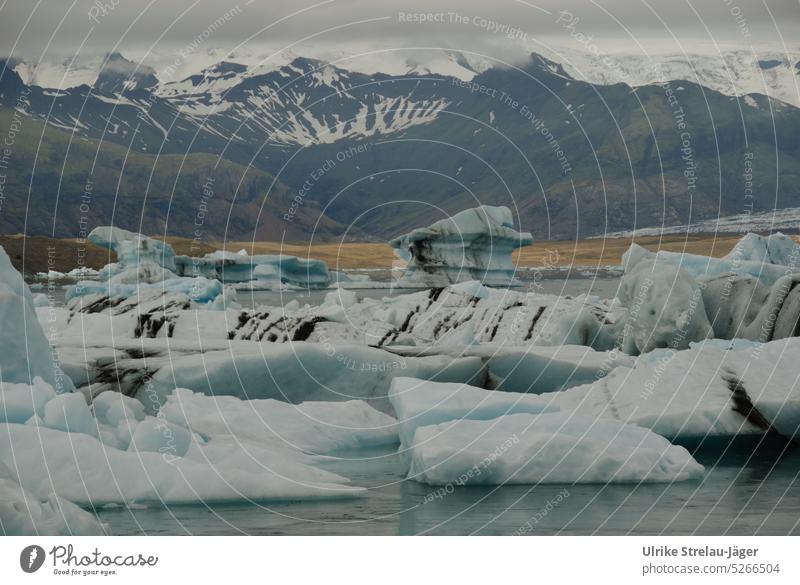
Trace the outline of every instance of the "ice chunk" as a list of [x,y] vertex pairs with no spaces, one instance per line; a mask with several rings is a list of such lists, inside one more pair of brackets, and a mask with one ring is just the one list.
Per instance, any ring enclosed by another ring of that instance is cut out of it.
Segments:
[[236,310],[241,310],[242,306],[238,301],[238,294],[235,288],[231,286],[225,286],[223,292],[216,297],[212,302],[207,305],[207,309],[224,311],[229,309]]
[[692,276],[671,261],[633,245],[623,258],[626,270],[621,282],[618,297],[621,303],[628,309],[622,328],[622,350],[630,354],[644,353],[659,347],[682,349],[688,348],[690,343],[711,337],[713,331],[706,314],[701,288]]
[[113,250],[117,257],[117,264],[108,275],[112,284],[131,285],[160,282],[175,277],[174,251],[168,243],[113,226],[100,226],[92,230],[88,237],[89,241],[97,246]]
[[330,292],[325,295],[324,304],[337,305],[345,309],[350,308],[358,302],[358,295],[353,291],[347,290],[340,287],[336,287],[338,288]]
[[462,420],[418,428],[411,447],[411,462],[408,478],[433,485],[483,485],[561,483],[669,482],[700,478],[704,470],[683,447],[676,446],[647,429],[611,419],[598,419],[556,413],[539,415],[512,414],[486,421]]
[[230,395],[246,399],[271,398],[295,404],[308,401],[343,401],[360,398],[382,412],[391,412],[387,397],[390,381],[398,375],[443,381],[468,381],[482,372],[481,359],[476,357],[454,359],[448,356],[435,356],[409,359],[378,349],[361,346],[315,343],[296,342],[289,344],[260,344],[240,343],[228,350],[217,350],[198,355],[180,356],[170,360],[153,375],[147,386],[136,395],[149,407],[155,397],[162,402],[177,387],[218,396]]
[[168,243],[119,228],[111,226],[102,226],[94,229],[89,235],[89,240],[99,246],[113,250],[117,255],[117,262],[107,265],[98,275],[101,281],[91,280],[84,280],[69,288],[66,294],[67,301],[86,295],[96,294],[123,298],[137,295],[144,290],[156,289],[165,292],[187,294],[194,302],[205,303],[212,301],[223,292],[222,284],[217,280],[195,275],[194,279],[176,276],[175,252]]
[[[633,244],[623,258],[626,268],[618,298],[627,309],[627,316],[622,323],[623,349],[633,353],[648,351],[655,347],[686,348],[688,342],[702,340],[707,320],[711,328],[708,336],[724,339],[742,338],[763,342],[794,336],[800,313],[800,273],[794,275],[797,246],[787,237],[779,234],[766,238],[749,233],[723,260],[660,252],[656,254]],[[785,265],[770,262],[790,262]]]
[[207,503],[341,497],[359,495],[363,490],[348,484],[344,478],[313,466],[314,458],[277,443],[256,443],[217,436],[206,444],[192,443],[184,457],[166,453],[124,451],[105,445],[93,436],[22,425],[0,424],[0,460],[18,460],[18,483],[42,500],[52,493],[80,505],[102,505],[110,503],[154,502],[158,504]]
[[420,427],[437,424],[457,419],[486,420],[496,418],[503,415],[520,413],[535,414],[559,410],[557,406],[549,406],[547,402],[535,395],[486,390],[460,383],[439,383],[404,377],[398,377],[393,379],[389,393],[389,398],[397,417],[400,428],[401,452],[411,446],[415,432]]
[[[742,276],[749,275],[759,279],[763,284],[770,286],[779,278],[800,272],[800,247],[787,235],[780,233],[764,236],[748,232],[725,257],[717,258],[686,253],[662,251],[658,251],[659,258],[670,262],[681,268],[694,278],[718,276],[722,274],[731,273]],[[626,271],[642,258],[655,254],[633,243],[631,249],[622,257]]]
[[118,392],[112,392],[104,392],[94,397],[92,401],[92,409],[96,418],[100,421],[115,427],[124,421],[140,421],[145,419],[145,412],[144,405],[138,400],[122,394]]
[[418,228],[409,233],[393,239],[389,243],[408,264],[400,283],[408,286],[415,284],[419,286],[440,287],[465,281],[478,280],[489,286],[505,286],[513,283],[515,270],[511,256],[512,250],[534,243],[530,233],[521,233],[514,230],[512,212],[506,207],[481,206],[476,208],[465,210],[424,228]]
[[190,446],[192,438],[191,433],[185,428],[154,417],[148,417],[143,421],[137,424],[130,440],[128,450],[143,452],[148,452],[168,454],[172,457],[183,457],[187,452]]
[[96,435],[97,431],[97,426],[83,395],[79,393],[59,394],[46,403],[44,409],[44,423],[47,427],[68,432]]
[[329,402],[306,402],[296,405],[274,400],[242,400],[229,396],[207,396],[179,388],[167,401],[160,412],[166,420],[207,437],[214,437],[227,434],[239,439],[260,442],[278,440],[289,446],[314,454],[328,454],[343,450],[396,444],[398,436],[395,419],[374,409],[363,401]]
[[51,347],[38,321],[34,308],[33,296],[19,273],[13,266],[7,254],[0,247],[0,325],[2,325],[0,361],[0,383],[17,383],[31,385],[37,376],[41,378],[58,392],[68,392],[74,389],[73,384],[61,369],[56,351]]
[[112,298],[123,298],[134,297],[144,292],[152,291],[156,293],[185,295],[195,302],[200,303],[207,303],[215,300],[218,295],[222,294],[224,289],[221,282],[203,277],[190,278],[174,277],[150,284],[145,283],[139,284],[121,283],[112,279],[106,282],[90,281],[82,281],[69,288],[66,293],[66,300],[70,301],[84,295],[100,295]]
[[31,417],[43,415],[45,404],[56,395],[52,387],[39,377],[35,377],[33,385],[24,384],[2,383],[0,390],[0,422],[16,423],[21,424],[27,422]]
[[633,367],[620,366],[597,382],[541,396],[566,411],[585,417],[609,417],[647,427],[671,440],[692,444],[717,437],[730,438],[739,435],[758,435],[773,431],[790,439],[800,435],[800,386],[797,382],[796,357],[800,351],[800,338],[790,338],[765,344],[737,341],[732,342],[708,341],[683,351],[659,349],[638,358]]
[[74,504],[51,493],[41,498],[20,486],[8,468],[0,461],[0,530],[5,536],[20,535],[47,535],[62,536],[97,535],[106,533],[104,528],[91,513],[83,510]]
[[490,294],[490,290],[483,286],[480,281],[474,280],[469,281],[465,281],[451,286],[450,289],[453,293],[461,294],[480,299],[487,299]]
[[33,305],[35,308],[46,307],[50,305],[49,297],[43,293],[36,293],[33,298]]

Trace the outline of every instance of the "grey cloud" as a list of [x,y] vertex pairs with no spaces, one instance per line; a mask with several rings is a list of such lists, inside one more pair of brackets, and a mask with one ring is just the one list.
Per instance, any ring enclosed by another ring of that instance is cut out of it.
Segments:
[[[657,40],[686,47],[696,43],[778,43],[782,37],[795,48],[800,26],[800,7],[796,0],[768,0],[765,5],[746,0],[599,0],[595,4],[582,0],[495,0],[491,2],[472,0],[398,0],[382,1],[348,0],[319,1],[305,0],[233,0],[42,0],[38,2],[9,1],[0,12],[0,55],[13,55],[31,59],[54,60],[116,51],[167,55],[204,34],[204,50],[215,49],[224,54],[247,42],[247,46],[294,47],[299,54],[305,44],[351,47],[445,47],[470,50],[510,58],[521,51],[521,44],[498,30],[476,23],[475,16],[502,25],[519,28],[530,39],[557,42],[570,37],[558,19],[559,11],[568,11],[577,19],[583,34],[592,35],[602,48],[604,43],[635,47],[637,41],[647,43]],[[444,13],[439,22],[401,22],[400,13]],[[231,17],[217,27],[213,24],[227,14]],[[461,14],[466,20],[454,19],[449,13]],[[743,37],[742,22],[747,28],[750,37]]]

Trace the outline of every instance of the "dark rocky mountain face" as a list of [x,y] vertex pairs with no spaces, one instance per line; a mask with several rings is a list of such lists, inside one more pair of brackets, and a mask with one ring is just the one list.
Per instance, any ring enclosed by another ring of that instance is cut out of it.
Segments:
[[[599,86],[571,79],[560,65],[534,54],[525,67],[487,70],[467,82],[435,74],[367,75],[302,57],[279,69],[261,72],[226,61],[179,82],[159,83],[152,72],[112,54],[95,84],[58,91],[26,85],[14,71],[0,63],[0,103],[10,124],[15,114],[47,127],[43,141],[45,155],[36,159],[34,144],[16,149],[15,176],[6,187],[51,207],[58,196],[62,210],[46,220],[24,222],[24,213],[3,217],[3,230],[66,234],[74,232],[70,206],[80,199],[87,173],[100,176],[109,205],[96,205],[92,224],[111,223],[118,185],[125,187],[128,221],[143,219],[143,231],[168,230],[173,235],[192,236],[192,221],[209,167],[230,171],[215,211],[235,219],[209,228],[214,237],[276,239],[303,240],[313,231],[324,239],[342,236],[382,240],[478,203],[510,206],[521,225],[539,238],[573,238],[638,227],[679,223],[716,216],[800,205],[800,110],[765,96],[730,97],[683,80],[635,88],[622,84]],[[253,219],[267,214],[268,230]]]

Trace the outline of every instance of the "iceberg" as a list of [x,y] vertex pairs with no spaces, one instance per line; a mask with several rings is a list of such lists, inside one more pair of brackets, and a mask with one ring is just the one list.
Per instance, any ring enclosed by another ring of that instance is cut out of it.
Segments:
[[552,406],[537,396],[510,392],[490,391],[459,383],[440,383],[405,377],[396,377],[392,381],[389,393],[389,398],[397,417],[400,429],[401,453],[411,448],[414,436],[418,428],[458,419],[489,420],[505,415],[522,413],[537,414],[559,410],[557,406]]
[[51,346],[38,321],[33,295],[20,274],[13,266],[6,252],[0,247],[0,324],[2,324],[2,352],[0,352],[0,385],[15,383],[31,386],[37,377],[59,392],[68,392],[74,389],[72,382],[62,371],[56,350]]
[[80,508],[71,502],[59,497],[52,492],[40,498],[21,486],[13,477],[12,472],[0,461],[0,533],[7,536],[18,535],[43,535],[66,536],[99,535],[105,533],[105,527],[98,522],[94,515]]
[[728,341],[712,340],[697,344],[686,350],[657,349],[638,358],[633,366],[619,366],[597,382],[539,396],[567,412],[590,418],[609,418],[646,427],[671,440],[691,444],[717,438],[728,439],[742,435],[756,436],[772,433],[790,440],[800,436],[800,386],[797,382],[796,357],[800,351],[800,338],[789,338],[762,344],[740,340]]
[[239,440],[256,442],[275,441],[310,454],[325,455],[347,450],[394,445],[398,442],[397,420],[376,410],[363,401],[354,400],[341,402],[306,402],[295,405],[269,399],[242,400],[231,396],[208,396],[179,388],[168,400],[160,412],[165,420],[207,437],[227,435]]
[[[55,378],[53,355],[32,310],[32,295],[4,253],[0,251],[0,324],[17,339],[21,330],[39,353],[28,355],[24,342],[16,346],[10,339],[2,359],[15,358],[20,364],[2,363],[0,439],[0,460],[12,466],[0,469],[0,518],[4,532],[95,533],[103,531],[94,518],[76,506],[101,506],[107,504],[154,503],[161,504],[354,497],[364,492],[346,479],[318,467],[323,453],[341,447],[397,442],[394,420],[369,408],[364,402],[351,402],[329,409],[317,405],[292,407],[272,401],[236,404],[215,398],[195,397],[188,391],[171,392],[162,411],[148,417],[144,403],[118,392],[84,393],[49,383]],[[130,318],[131,309],[140,307],[138,300],[122,299],[113,307],[100,298],[101,308],[124,311],[117,318]],[[142,343],[127,350],[128,357],[144,361],[154,357]],[[101,341],[98,355],[117,360],[117,350]],[[226,411],[236,425],[235,433],[225,424]],[[173,361],[172,353],[165,350],[163,362]],[[146,380],[148,369],[134,373]],[[96,351],[83,345],[81,352]]]
[[552,412],[552,414],[511,414],[488,420],[457,420],[417,429],[410,450],[411,459],[408,478],[432,485],[482,485],[570,483],[670,482],[701,478],[704,470],[685,448],[671,444],[664,438],[647,429],[611,419],[596,419]]
[[[244,250],[237,253],[218,251],[199,257],[176,255],[172,246],[163,241],[112,226],[103,226],[93,229],[88,238],[91,243],[113,251],[117,257],[117,262],[106,265],[100,272],[92,273],[97,279],[79,281],[67,291],[67,300],[89,294],[104,294],[110,297],[126,297],[134,295],[143,289],[159,289],[166,292],[184,293],[197,303],[211,303],[224,291],[223,283],[234,283],[256,289],[280,289],[284,287],[313,288],[325,288],[331,284],[331,276],[324,261],[285,255],[264,255],[248,256]],[[221,301],[217,306],[226,306],[225,301]],[[69,274],[81,275],[74,271]]]
[[227,331],[232,339],[277,342],[298,339],[323,343],[359,343],[381,347],[397,345],[438,346],[459,346],[494,343],[510,346],[525,346],[586,345],[599,350],[611,349],[615,344],[612,305],[595,297],[583,295],[571,298],[478,286],[472,281],[465,286],[455,285],[381,299],[348,299],[344,305],[335,300],[341,295],[334,295],[317,307],[263,307],[242,312],[234,328]]
[[510,256],[515,249],[533,244],[531,233],[521,233],[514,230],[512,212],[506,207],[481,206],[462,211],[452,216],[393,239],[389,243],[407,264],[405,272],[399,283],[405,286],[441,287],[456,283],[477,280],[488,286],[507,286],[514,283],[515,267]]
[[446,384],[407,378],[395,378],[389,396],[398,418],[402,454],[409,465],[408,478],[434,485],[456,485],[520,483],[601,483],[635,481],[675,481],[699,477],[703,469],[684,448],[671,445],[667,440],[644,428],[611,419],[597,419],[559,412],[559,405],[547,394],[539,396],[508,392],[489,391],[464,384]]
[[392,412],[387,395],[393,378],[400,375],[443,381],[468,381],[479,377],[483,371],[481,359],[474,357],[454,359],[447,356],[405,358],[376,348],[318,343],[257,344],[226,344],[227,348],[182,356],[173,354],[160,362],[164,364],[144,380],[140,375],[141,384],[135,394],[151,411],[168,398],[176,387],[185,388],[211,396],[232,396],[244,399],[272,399],[293,404],[311,401],[341,402],[356,399],[365,401],[374,408],[383,412]]
[[621,332],[621,349],[630,355],[648,352],[655,348],[668,347],[675,349],[687,349],[690,343],[710,337],[714,333],[706,313],[701,286],[688,272],[664,256],[646,251],[642,248],[632,248],[623,257],[626,269],[620,284],[618,299],[627,309]]
[[[18,461],[16,481],[25,489],[44,500],[52,493],[79,505],[98,506],[109,504],[151,503],[160,504],[213,503],[337,497],[358,495],[363,489],[349,485],[346,479],[316,467],[313,458],[299,451],[277,444],[246,442],[217,436],[206,443],[193,442],[185,455],[180,456],[171,451],[161,452],[121,450],[105,444],[93,436],[79,433],[68,433],[44,427],[0,424],[0,460]],[[166,426],[151,429],[162,435]]]
[[48,402],[55,397],[56,393],[52,386],[37,376],[32,384],[3,382],[0,394],[0,422],[23,424],[33,417],[43,417],[45,413],[45,407]]
[[117,257],[117,263],[109,266],[109,270],[104,273],[112,284],[131,285],[160,282],[175,277],[174,250],[168,243],[113,226],[99,226],[90,232],[88,239],[91,243],[114,252]]
[[[782,277],[800,273],[800,248],[790,236],[778,232],[767,236],[750,233],[744,235],[728,254],[720,258],[678,252],[658,251],[659,258],[669,261],[684,270],[694,278],[718,276],[724,274],[731,273],[741,276],[749,275],[759,279],[763,285],[769,286]],[[626,268],[638,262],[641,257],[655,254],[633,243],[630,249],[623,257],[623,264]]]
[[301,288],[327,288],[331,282],[331,276],[324,261],[313,259],[303,259],[288,255],[252,255],[222,251],[215,251],[202,257],[178,256],[174,259],[178,275],[186,277],[203,277],[218,280],[225,283],[251,283],[254,288],[278,289],[285,285],[295,286]]
[[[173,277],[158,282],[134,284],[117,282],[112,279],[104,282],[100,281],[81,281],[68,289],[65,295],[67,302],[85,295],[98,295],[108,297],[111,305],[129,297],[134,297],[144,291],[156,291],[156,293],[167,294],[173,293],[186,295],[193,301],[197,303],[210,303],[225,291],[223,285],[220,281],[201,277]],[[132,273],[124,271],[123,275]]]
[[618,299],[625,308],[625,315],[619,321],[618,339],[623,350],[634,355],[657,348],[686,349],[690,344],[707,338],[728,339],[740,338],[764,342],[798,335],[797,323],[800,318],[800,273],[795,274],[794,264],[798,248],[790,238],[781,234],[764,237],[748,233],[729,255],[721,259],[663,252],[655,253],[633,244],[623,257],[625,268]]

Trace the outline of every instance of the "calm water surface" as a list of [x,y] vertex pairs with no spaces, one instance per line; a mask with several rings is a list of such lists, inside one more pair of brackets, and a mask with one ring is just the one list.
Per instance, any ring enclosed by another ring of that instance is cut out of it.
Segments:
[[365,497],[333,501],[214,506],[179,506],[168,508],[120,509],[101,511],[98,516],[116,534],[400,535],[429,534],[574,534],[771,535],[800,534],[800,486],[798,482],[800,450],[775,441],[756,449],[750,441],[740,441],[725,448],[717,447],[696,451],[695,456],[707,469],[703,480],[670,484],[620,485],[564,485],[480,487],[457,487],[440,497],[432,497],[437,488],[406,480],[403,466],[394,452],[360,453],[326,465],[328,469],[352,479],[354,484],[370,488]]

